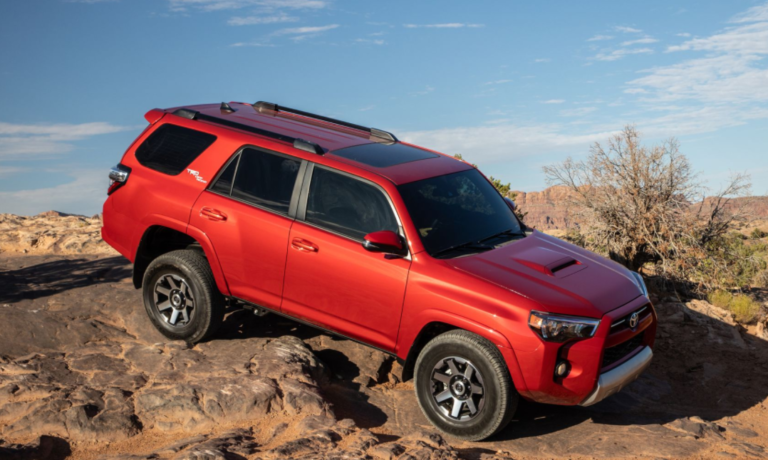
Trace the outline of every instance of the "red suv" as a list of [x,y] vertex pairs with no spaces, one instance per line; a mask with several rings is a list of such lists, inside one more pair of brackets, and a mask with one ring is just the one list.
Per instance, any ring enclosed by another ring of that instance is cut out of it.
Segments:
[[482,173],[463,161],[400,141],[390,133],[268,103],[245,104],[235,102],[150,111],[146,115],[149,125],[110,173],[111,183],[104,207],[103,239],[134,263],[133,283],[143,288],[145,309],[155,326],[168,338],[197,342],[211,337],[222,320],[225,304],[283,315],[373,347],[397,357],[403,365],[403,379],[413,377],[418,401],[425,415],[437,428],[460,439],[481,440],[504,428],[514,414],[519,398],[560,405],[591,405],[616,392],[637,377],[650,364],[657,320],[641,276],[611,261],[525,226],[514,214],[514,203],[502,197]]

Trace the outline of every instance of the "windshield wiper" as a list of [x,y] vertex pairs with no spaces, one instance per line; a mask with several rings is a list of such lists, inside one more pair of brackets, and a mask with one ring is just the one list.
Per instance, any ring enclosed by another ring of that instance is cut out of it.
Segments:
[[465,243],[453,246],[443,249],[431,254],[434,257],[452,251],[462,249],[490,250],[495,248],[492,246],[478,244],[478,242],[471,241]]
[[512,229],[508,229],[508,230],[503,231],[482,239],[479,240],[475,243],[482,243],[489,240],[505,235],[512,236],[526,236],[526,233],[521,231],[516,231]]

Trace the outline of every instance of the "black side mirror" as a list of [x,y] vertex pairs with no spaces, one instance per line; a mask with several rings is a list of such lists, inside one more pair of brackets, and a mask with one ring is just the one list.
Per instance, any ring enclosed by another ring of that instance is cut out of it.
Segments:
[[516,203],[511,199],[507,197],[504,198],[504,199],[507,204],[513,212],[516,210]]
[[364,238],[363,248],[371,252],[376,252],[401,256],[407,255],[407,250],[404,244],[402,237],[394,232],[390,231],[378,231],[367,234]]

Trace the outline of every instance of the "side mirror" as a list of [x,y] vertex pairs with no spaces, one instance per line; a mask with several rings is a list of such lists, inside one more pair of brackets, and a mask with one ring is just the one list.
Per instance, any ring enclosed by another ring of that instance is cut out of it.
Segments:
[[402,237],[394,232],[390,231],[377,231],[366,235],[362,244],[363,248],[371,252],[391,254],[402,256],[408,254]]
[[504,198],[504,199],[507,204],[513,212],[516,210],[516,203],[511,199],[507,197]]

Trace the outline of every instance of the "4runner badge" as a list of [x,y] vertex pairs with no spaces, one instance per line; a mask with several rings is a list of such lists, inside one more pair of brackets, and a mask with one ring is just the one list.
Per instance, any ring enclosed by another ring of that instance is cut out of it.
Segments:
[[187,171],[190,175],[194,176],[197,181],[203,183],[203,184],[207,184],[207,181],[202,178],[199,174],[199,171],[191,170],[192,169],[187,169]]

